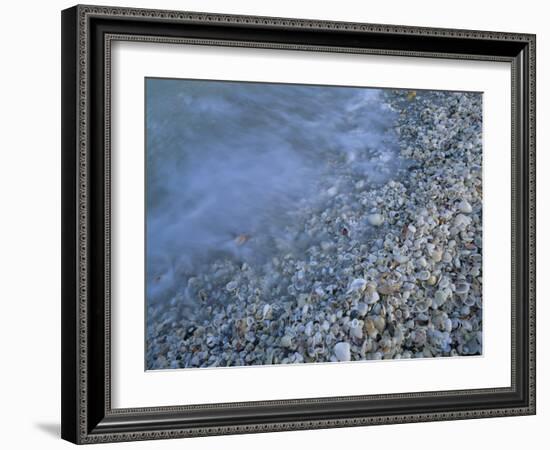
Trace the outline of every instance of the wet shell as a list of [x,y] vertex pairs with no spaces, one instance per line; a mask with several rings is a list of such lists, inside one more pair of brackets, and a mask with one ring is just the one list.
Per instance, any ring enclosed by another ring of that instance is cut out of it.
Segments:
[[366,289],[367,281],[361,278],[356,278],[358,279],[355,279],[351,282],[347,292],[349,294],[355,292],[361,292]]
[[379,226],[383,224],[384,220],[382,215],[380,214],[376,213],[374,214],[370,214],[367,218],[368,221],[370,225],[375,226]]

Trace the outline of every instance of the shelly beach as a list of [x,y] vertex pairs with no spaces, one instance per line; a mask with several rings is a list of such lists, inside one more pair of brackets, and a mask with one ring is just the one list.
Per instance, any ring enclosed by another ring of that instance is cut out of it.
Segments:
[[482,355],[482,97],[480,93],[400,90],[165,80],[149,80],[147,107],[147,203],[146,369],[167,369]]

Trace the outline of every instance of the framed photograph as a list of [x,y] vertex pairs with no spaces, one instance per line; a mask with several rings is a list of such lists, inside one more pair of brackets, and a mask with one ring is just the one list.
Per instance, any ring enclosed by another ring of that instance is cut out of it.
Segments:
[[77,6],[62,11],[62,437],[77,444],[535,414],[535,35],[91,6]]

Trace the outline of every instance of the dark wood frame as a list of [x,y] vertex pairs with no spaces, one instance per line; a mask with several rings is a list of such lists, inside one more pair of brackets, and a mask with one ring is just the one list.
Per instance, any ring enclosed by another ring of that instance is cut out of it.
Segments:
[[[535,35],[289,19],[89,6],[76,6],[62,12],[62,438],[77,443],[86,443],[381,424],[535,414]],[[508,61],[512,66],[512,325],[512,386],[504,388],[312,399],[130,409],[112,409],[110,398],[110,45],[113,40],[128,40],[234,46],[339,52],[461,59]]]

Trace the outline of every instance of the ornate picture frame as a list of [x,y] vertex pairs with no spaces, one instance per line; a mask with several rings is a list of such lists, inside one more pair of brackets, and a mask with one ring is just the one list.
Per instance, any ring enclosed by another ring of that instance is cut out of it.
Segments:
[[[213,14],[79,5],[62,11],[62,438],[78,444],[370,425],[479,418],[535,414],[535,35],[523,34],[294,19]],[[511,295],[511,384],[507,387],[368,395],[303,398],[246,402],[119,408],[112,408],[111,309],[111,129],[110,115],[111,87],[111,45],[118,41],[202,45],[270,49],[447,59],[508,62],[511,66],[511,182],[512,272]]]

